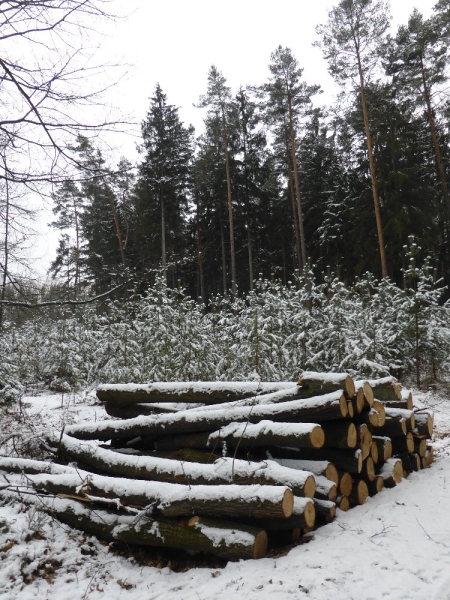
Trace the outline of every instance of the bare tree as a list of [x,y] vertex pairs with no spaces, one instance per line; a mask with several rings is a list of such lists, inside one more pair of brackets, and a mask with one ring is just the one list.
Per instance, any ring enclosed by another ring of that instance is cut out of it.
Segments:
[[93,64],[93,54],[99,41],[95,28],[102,20],[111,18],[107,11],[113,0],[7,0],[0,3],[0,135],[10,147],[10,152],[20,156],[20,161],[11,162],[0,164],[0,177],[28,185],[54,180],[58,173],[57,167],[72,159],[65,151],[68,141],[81,132],[94,131],[114,124],[103,118],[97,119],[100,93],[105,90],[94,88],[93,81],[102,81],[106,64]]

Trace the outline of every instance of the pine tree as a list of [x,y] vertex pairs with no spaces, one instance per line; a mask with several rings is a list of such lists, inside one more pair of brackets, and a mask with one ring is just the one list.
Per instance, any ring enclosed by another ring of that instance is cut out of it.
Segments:
[[261,91],[265,95],[267,120],[274,128],[279,144],[284,151],[293,204],[294,229],[297,237],[297,254],[299,269],[302,270],[307,261],[307,253],[304,229],[304,223],[297,150],[299,121],[311,107],[311,97],[320,91],[320,86],[311,86],[302,81],[303,70],[299,66],[290,49],[280,46],[271,54],[269,67],[271,74],[269,82],[261,87]]
[[389,23],[389,12],[387,2],[383,0],[342,0],[329,13],[327,23],[318,27],[317,31],[321,38],[318,44],[322,49],[325,57],[329,63],[329,72],[340,84],[349,85],[356,91],[359,97],[363,116],[372,188],[372,192],[380,253],[382,275],[387,278],[388,274],[381,210],[375,161],[373,149],[373,139],[367,102],[367,87],[375,67],[380,60],[380,46],[385,38]]
[[208,81],[206,94],[200,97],[199,107],[208,108],[208,120],[214,120],[220,133],[222,145],[227,189],[227,199],[230,251],[231,273],[231,290],[234,298],[237,294],[237,283],[236,260],[233,205],[230,159],[230,138],[232,134],[233,123],[236,117],[236,107],[231,100],[231,93],[230,89],[226,84],[226,79],[218,69],[213,65],[208,74]]

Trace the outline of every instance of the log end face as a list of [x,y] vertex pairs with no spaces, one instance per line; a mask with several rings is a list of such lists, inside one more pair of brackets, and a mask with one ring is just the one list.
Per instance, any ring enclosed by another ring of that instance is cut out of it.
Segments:
[[367,403],[371,406],[372,406],[374,399],[374,395],[373,390],[369,382],[365,381],[363,384],[363,388],[364,397]]
[[350,423],[348,427],[347,440],[347,446],[352,449],[356,448],[358,439],[357,431],[356,427],[354,423]]
[[255,539],[252,554],[254,559],[258,559],[266,557],[268,546],[268,538],[267,534],[265,530],[261,530],[255,535]]
[[348,398],[352,398],[355,394],[355,385],[353,380],[348,374],[344,382],[344,387],[346,394]]
[[304,511],[304,514],[305,524],[307,528],[311,528],[314,527],[316,518],[316,512],[315,508],[314,503],[315,502],[311,501],[306,504]]
[[308,498],[313,498],[316,492],[316,483],[315,479],[313,475],[309,475],[306,480],[304,486],[304,496]]
[[369,496],[369,492],[368,487],[365,481],[361,480],[358,482],[357,489],[357,501],[359,505],[363,505]]
[[310,435],[310,441],[313,448],[317,448],[318,449],[323,447],[325,443],[325,434],[323,429],[319,425],[315,427],[314,427]]
[[337,486],[339,483],[339,475],[338,471],[335,466],[331,463],[329,463],[324,473],[325,477],[329,480],[334,482]]
[[339,400],[340,412],[342,417],[345,418],[348,416],[348,404],[345,395],[341,395],[340,399]]
[[293,492],[289,489],[287,489],[284,494],[283,496],[282,505],[282,511],[285,517],[288,518],[293,515],[294,503],[294,497]]

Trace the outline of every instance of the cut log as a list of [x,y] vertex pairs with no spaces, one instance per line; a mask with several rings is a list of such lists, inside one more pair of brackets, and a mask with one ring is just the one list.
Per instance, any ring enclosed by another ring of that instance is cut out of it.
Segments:
[[422,466],[423,468],[427,468],[433,463],[434,459],[434,451],[433,447],[429,446],[431,447],[427,447],[427,450],[422,460]]
[[380,492],[384,487],[384,480],[382,476],[380,475],[376,475],[374,480],[372,481],[366,481],[368,488],[370,496],[373,496]]
[[410,453],[410,454],[414,452],[414,439],[412,433],[408,432],[405,436],[393,436],[391,439],[393,451],[393,455],[397,455],[405,453]]
[[358,446],[361,450],[363,460],[367,458],[370,454],[372,443],[372,434],[367,424],[363,423],[358,425],[357,429],[358,441]]
[[364,480],[355,480],[351,493],[349,497],[349,501],[351,506],[361,505],[365,503],[365,502],[369,496],[369,492],[367,484]]
[[316,486],[315,498],[324,500],[333,501],[337,498],[337,487],[335,483],[329,480],[322,476],[315,476]]
[[358,380],[354,382],[355,384],[355,389],[357,393],[362,391],[364,399],[364,403],[365,407],[370,407],[373,403],[374,397],[372,387],[369,381],[365,380]]
[[214,404],[236,401],[242,399],[280,391],[291,390],[296,387],[294,382],[214,382],[200,382],[170,383],[166,382],[146,384],[112,384],[100,385],[96,392],[98,399],[102,402],[113,402],[116,406],[143,403],[191,403]]
[[374,463],[375,464],[377,464],[379,461],[379,453],[377,443],[374,441],[372,441],[371,447],[371,451],[370,456],[371,456]]
[[434,422],[434,417],[432,411],[426,412],[414,412],[415,420],[415,428],[414,433],[417,435],[424,435],[429,438],[431,438],[433,434]]
[[204,452],[200,450],[185,448],[181,449],[172,451],[155,451],[148,455],[156,457],[174,460],[183,461],[206,464],[211,464],[222,457],[209,451]]
[[[112,417],[124,419],[135,418],[141,415],[146,416],[157,414],[172,413],[177,412],[182,409],[186,410],[186,405],[182,403],[181,408],[167,407],[163,405],[138,403],[129,405],[117,404],[113,401],[109,401],[104,404],[105,412]],[[193,404],[194,408],[199,405]]]
[[325,436],[324,446],[327,447],[343,449],[352,449],[356,448],[358,436],[356,426],[352,423],[344,422],[328,422],[323,424],[322,426]]
[[355,414],[355,413],[352,401],[351,399],[347,400],[347,413],[348,411],[347,417],[352,420]]
[[272,458],[272,460],[285,467],[298,470],[310,472],[316,475],[320,475],[338,485],[339,481],[339,474],[334,464],[327,461],[321,461],[278,458]]
[[384,426],[377,429],[377,435],[392,437],[399,436],[406,436],[407,432],[407,427],[406,420],[402,417],[397,418],[395,417],[386,417]]
[[336,502],[336,508],[338,508],[344,512],[347,512],[350,508],[350,504],[349,499],[346,495],[342,495],[337,497]]
[[405,390],[401,389],[400,398],[394,397],[390,399],[384,399],[380,398],[380,400],[386,407],[395,408],[399,408],[403,409],[412,410],[413,408],[413,401],[412,394],[409,390]]
[[302,459],[311,460],[327,460],[333,463],[338,470],[345,471],[354,474],[360,473],[362,468],[362,455],[361,450],[358,449],[354,451],[350,450],[342,450],[330,448],[321,448],[323,449],[312,450],[302,449],[298,451],[298,457]]
[[355,421],[359,423],[363,423],[367,424],[370,428],[374,428],[383,426],[385,421],[385,411],[384,407],[380,401],[374,400],[371,407],[369,411],[361,413],[361,414],[356,416]]
[[392,400],[401,400],[402,398],[401,394],[402,386],[393,378],[388,377],[383,379],[371,381],[371,385],[373,392],[375,398],[381,401]]
[[354,416],[355,415],[362,413],[366,405],[364,393],[363,388],[361,388],[356,391],[355,396],[351,399],[353,407],[354,412]]
[[103,474],[129,478],[195,485],[216,485],[224,483],[284,485],[289,486],[296,496],[302,496],[313,497],[315,492],[315,480],[312,474],[283,467],[272,461],[267,460],[261,463],[257,463],[229,458],[221,458],[213,464],[201,464],[151,457],[137,457],[126,455],[120,455],[98,447],[92,442],[80,442],[64,434],[61,438],[61,448],[64,454],[70,459],[89,466],[91,470]]
[[414,448],[413,452],[417,453],[422,459],[425,455],[427,450],[427,440],[424,435],[423,437],[419,436],[413,436],[414,444]]
[[310,390],[312,396],[338,391],[343,391],[347,398],[352,398],[355,394],[355,386],[352,378],[347,373],[327,373],[305,372],[299,377],[298,384],[304,389]]
[[202,411],[197,409],[181,411],[174,414],[158,415],[120,421],[105,421],[89,424],[66,427],[66,433],[75,438],[86,440],[93,439],[102,440],[119,439],[123,438],[130,439],[140,436],[145,437],[147,441],[187,433],[211,431],[217,430],[233,422],[243,422],[258,423],[263,420],[270,420],[278,422],[313,423],[334,420],[346,417],[348,413],[347,402],[344,396],[338,391],[327,395],[304,400],[292,400],[277,404],[257,405],[249,407],[231,407],[226,409]]
[[411,466],[413,471],[419,471],[423,469],[422,460],[418,453],[412,453],[410,454],[410,458]]
[[97,498],[108,499],[118,506],[129,506],[145,508],[154,516],[175,517],[191,516],[199,512],[203,515],[231,520],[243,518],[261,518],[286,519],[293,514],[294,497],[291,490],[284,486],[238,485],[194,486],[148,481],[140,481],[95,475],[91,474],[83,479],[76,475],[53,475],[42,474],[29,476],[30,480],[37,489],[58,495],[63,494],[90,500],[94,504]]
[[251,521],[252,526],[259,526],[268,532],[280,531],[284,530],[305,529],[314,527],[316,518],[315,499],[314,501],[304,498],[295,498],[292,516],[285,519],[258,519],[258,521]]
[[329,523],[333,521],[335,517],[336,511],[336,504],[333,502],[324,500],[314,499],[314,503],[316,515],[316,523]]
[[407,432],[414,430],[415,426],[415,416],[413,411],[405,409],[391,408],[385,408],[386,414],[386,418],[398,418],[396,419],[404,418],[406,423]]
[[388,488],[394,487],[402,481],[403,477],[403,468],[402,461],[397,458],[390,458],[385,462],[381,468],[379,473],[383,478],[384,482],[384,486]]
[[325,435],[321,425],[305,423],[282,423],[263,420],[256,424],[246,423],[231,423],[214,432],[208,433],[195,433],[164,438],[155,442],[155,450],[174,450],[185,447],[190,448],[210,448],[213,452],[225,444],[228,448],[247,447],[289,446],[301,448],[321,448],[325,441]]
[[353,480],[350,474],[351,473],[339,471],[340,478],[338,487],[338,491],[339,495],[344,496],[349,496],[352,490],[353,484]]
[[374,464],[373,460],[369,455],[363,462],[363,467],[360,476],[366,480],[369,481],[374,481],[375,477],[376,477]]
[[379,462],[386,462],[390,458],[391,458],[393,453],[391,440],[390,437],[384,436],[373,435],[372,440],[377,445],[379,460]]
[[93,510],[77,501],[66,499],[37,497],[22,495],[20,501],[30,504],[36,504],[40,510],[47,511],[61,522],[107,541],[120,541],[128,545],[162,547],[209,553],[230,560],[264,557],[267,551],[267,535],[264,530],[230,522],[202,519],[195,517],[189,520],[153,519],[144,514],[137,520],[136,516],[118,515],[97,508]]

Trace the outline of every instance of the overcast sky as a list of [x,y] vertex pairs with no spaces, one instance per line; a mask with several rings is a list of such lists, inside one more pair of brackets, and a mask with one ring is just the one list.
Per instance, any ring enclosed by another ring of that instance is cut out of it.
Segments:
[[[170,103],[179,106],[182,120],[195,126],[197,130],[201,128],[202,112],[192,106],[206,90],[207,73],[213,63],[222,72],[235,92],[240,85],[260,84],[267,80],[270,55],[278,45],[289,46],[304,71],[304,78],[309,84],[320,83],[326,92],[319,98],[322,103],[331,102],[335,89],[320,49],[311,46],[316,39],[315,26],[326,22],[329,9],[335,4],[332,0],[280,0],[276,2],[264,0],[228,0],[222,3],[215,0],[169,0],[165,1],[143,0],[115,0],[122,11],[129,11],[129,19],[116,25],[107,45],[115,49],[124,62],[129,63],[128,77],[114,94],[114,101],[133,113],[138,122],[144,119],[155,84],[159,82]],[[408,0],[392,0],[391,7],[394,30],[399,23],[405,23],[415,6],[428,18],[435,2],[431,0],[417,0],[411,4]]]
[[[185,124],[193,124],[199,134],[202,124],[202,111],[192,106],[206,90],[207,72],[214,63],[227,79],[232,91],[236,92],[240,85],[260,84],[268,80],[270,55],[278,45],[289,46],[304,71],[304,78],[310,84],[321,84],[325,92],[319,99],[322,104],[330,103],[336,90],[327,71],[327,65],[319,49],[311,46],[317,38],[314,27],[326,22],[328,10],[336,3],[331,0],[279,0],[275,3],[264,0],[228,0],[221,2],[214,0],[115,0],[117,11],[127,17],[106,28],[100,53],[105,56],[104,62],[121,62],[127,64],[127,76],[108,92],[109,101],[135,120],[134,136],[114,137],[118,158],[123,155],[133,160],[135,156],[134,148],[139,139],[139,124],[145,117],[151,97],[158,82],[168,97],[168,102],[180,107],[180,115]],[[405,23],[415,6],[427,17],[430,15],[435,0],[417,0],[412,3],[406,0],[391,0],[393,30],[401,23]],[[58,233],[53,231],[47,233],[35,249],[44,271],[54,257]]]

